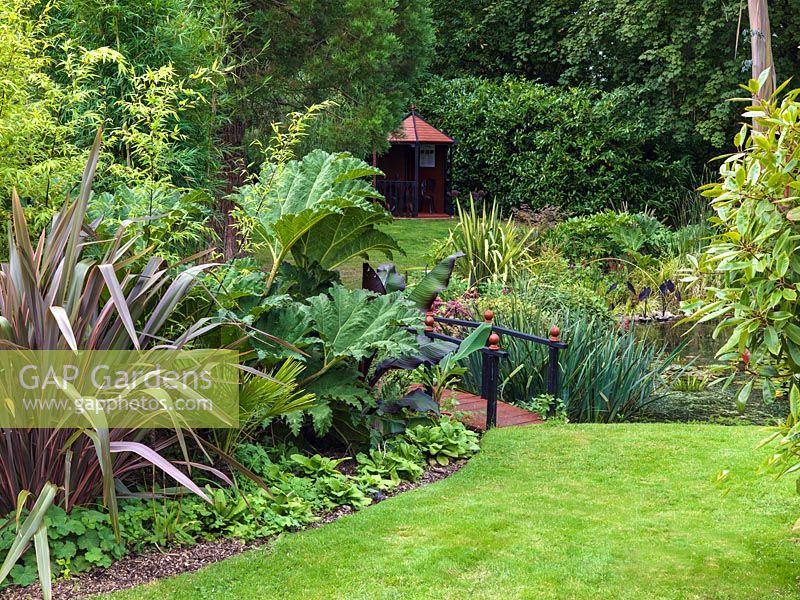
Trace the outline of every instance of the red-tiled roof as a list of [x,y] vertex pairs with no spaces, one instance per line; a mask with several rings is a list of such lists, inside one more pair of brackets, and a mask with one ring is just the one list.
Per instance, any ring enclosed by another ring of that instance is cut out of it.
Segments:
[[444,143],[451,144],[456,143],[454,139],[446,135],[431,125],[413,111],[403,121],[401,127],[396,131],[390,134],[388,140],[392,143]]

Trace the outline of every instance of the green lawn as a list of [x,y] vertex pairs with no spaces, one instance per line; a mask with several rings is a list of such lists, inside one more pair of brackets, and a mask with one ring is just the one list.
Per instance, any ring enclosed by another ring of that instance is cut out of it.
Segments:
[[[433,242],[447,237],[451,228],[458,222],[452,219],[395,219],[392,223],[382,228],[396,239],[400,247],[405,251],[406,255],[398,254],[394,256],[394,261],[401,273],[411,270],[421,269],[431,264],[425,259]],[[344,264],[340,269],[343,281],[348,285],[360,285],[362,258]],[[377,257],[372,260],[374,264],[385,261],[385,257]]]
[[[114,598],[186,599],[285,598],[505,598],[799,598],[800,551],[791,536],[791,524],[800,514],[800,504],[791,481],[757,477],[754,471],[764,452],[752,450],[763,433],[756,428],[703,425],[637,424],[588,426],[537,426],[490,431],[483,440],[483,451],[461,471],[445,481],[409,492],[324,527],[282,537],[270,549],[254,550],[201,571],[123,593]],[[734,484],[726,496],[711,481],[721,467],[735,471]]]

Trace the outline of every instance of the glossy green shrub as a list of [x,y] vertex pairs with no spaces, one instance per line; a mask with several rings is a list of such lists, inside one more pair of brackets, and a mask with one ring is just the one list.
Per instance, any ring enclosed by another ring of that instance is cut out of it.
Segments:
[[800,87],[781,94],[789,83],[785,82],[773,96],[753,103],[748,96],[755,97],[771,73],[764,71],[758,80],[751,80],[746,87],[748,107],[743,114],[745,122],[733,140],[738,152],[726,157],[719,169],[719,180],[702,188],[716,214],[712,220],[717,230],[703,254],[694,260],[694,278],[703,280],[718,274],[718,281],[706,286],[706,296],[695,304],[692,318],[700,322],[719,320],[713,335],[725,341],[716,356],[731,368],[726,385],[738,380],[741,384],[736,398],[741,410],[755,390],[760,390],[765,402],[772,402],[776,396],[788,393],[790,411],[785,421],[775,428],[770,439],[776,443],[768,463],[780,474],[796,473],[800,467],[800,317],[798,311],[798,292],[800,285],[800,165],[797,158],[800,140]]

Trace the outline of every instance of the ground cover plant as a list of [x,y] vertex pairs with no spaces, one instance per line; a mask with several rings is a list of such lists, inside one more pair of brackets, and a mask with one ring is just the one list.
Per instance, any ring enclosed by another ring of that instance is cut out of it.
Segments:
[[[240,597],[421,598],[512,598],[664,598],[687,597],[755,598],[792,598],[798,595],[796,575],[799,558],[790,530],[798,505],[792,482],[757,477],[755,469],[767,451],[751,451],[763,434],[757,428],[698,425],[596,425],[536,426],[493,430],[484,437],[482,451],[460,471],[444,481],[400,496],[316,530],[281,538],[272,545],[223,562],[204,570],[115,594],[111,598],[236,598]],[[737,474],[727,495],[714,482],[720,465]]]
[[[49,507],[44,518],[50,549],[50,571],[56,578],[69,578],[91,568],[108,567],[116,560],[132,552],[189,545],[229,537],[246,541],[264,538],[283,532],[299,530],[318,522],[323,514],[343,505],[358,509],[368,506],[404,482],[414,482],[422,476],[427,463],[441,465],[468,458],[478,451],[477,436],[460,423],[445,418],[439,424],[431,421],[409,428],[405,435],[395,436],[385,446],[335,460],[318,454],[309,455],[294,447],[266,447],[260,444],[239,443],[235,451],[236,457],[249,472],[267,484],[269,492],[250,477],[237,476],[237,489],[226,489],[210,484],[202,488],[211,501],[191,496],[119,500],[118,538],[109,513],[92,506],[72,508],[69,512],[55,505]],[[31,546],[10,570],[9,582],[26,586],[37,580],[39,559]],[[7,552],[14,546],[15,518],[13,512],[0,521],[0,552]],[[339,467],[347,461],[353,466],[346,473]],[[22,518],[29,513],[21,510]]]

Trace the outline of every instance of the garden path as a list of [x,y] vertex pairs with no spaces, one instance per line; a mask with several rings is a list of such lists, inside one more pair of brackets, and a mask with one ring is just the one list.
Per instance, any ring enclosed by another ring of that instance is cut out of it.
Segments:
[[[486,430],[486,414],[487,400],[476,395],[460,391],[455,393],[457,404],[456,411],[463,414],[461,420],[472,428],[482,431]],[[504,427],[533,424],[539,424],[543,422],[540,416],[534,413],[498,400],[497,405],[497,427]]]

